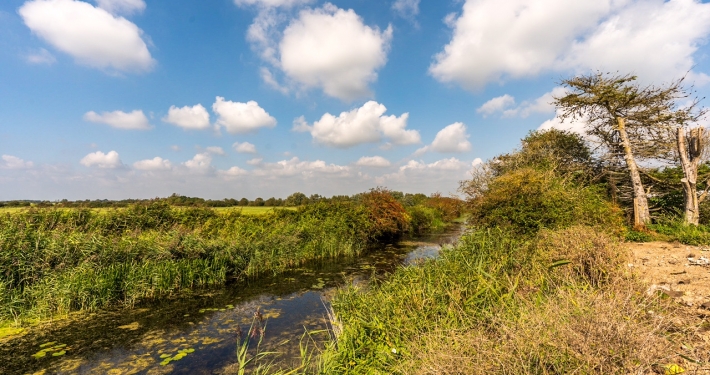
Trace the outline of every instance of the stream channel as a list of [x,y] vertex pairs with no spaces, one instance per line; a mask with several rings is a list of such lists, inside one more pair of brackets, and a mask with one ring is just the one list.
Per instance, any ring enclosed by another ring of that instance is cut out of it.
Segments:
[[300,342],[305,330],[322,332],[312,335],[316,341],[329,339],[327,309],[329,299],[339,287],[355,284],[366,284],[372,277],[383,278],[400,266],[411,266],[423,259],[436,257],[442,245],[454,243],[462,234],[463,226],[455,226],[444,232],[408,238],[396,243],[378,246],[362,257],[342,259],[324,264],[309,265],[274,277],[262,277],[256,280],[204,291],[191,296],[142,304],[134,308],[83,314],[30,330],[24,335],[0,342],[0,374],[228,374],[235,370],[237,340],[240,330],[246,337],[258,308],[266,324],[261,350],[280,352],[272,357],[276,364],[298,364]]

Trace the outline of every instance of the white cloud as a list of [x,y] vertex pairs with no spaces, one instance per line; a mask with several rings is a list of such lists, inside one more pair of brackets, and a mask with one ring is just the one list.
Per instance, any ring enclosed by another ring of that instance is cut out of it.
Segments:
[[493,98],[489,100],[479,107],[475,112],[480,113],[486,116],[490,115],[496,112],[502,111],[516,104],[513,96],[506,94],[505,95]]
[[149,121],[142,110],[135,110],[128,113],[122,111],[104,112],[100,114],[93,111],[87,112],[83,117],[85,121],[97,123],[102,123],[118,129],[135,130],[146,130],[151,128]]
[[31,0],[22,5],[18,11],[27,27],[35,34],[50,44],[55,48],[72,56],[81,64],[96,68],[127,72],[139,72],[151,70],[155,63],[142,37],[143,32],[136,25],[122,17],[115,17],[103,9],[94,7],[89,3],[73,0]]
[[404,18],[412,20],[419,14],[419,6],[420,0],[397,0],[392,4],[392,9],[399,15]]
[[123,15],[121,14],[129,15],[143,12],[147,6],[143,0],[95,0],[99,8],[106,10],[106,11],[115,15]]
[[293,176],[300,175],[304,177],[311,177],[317,174],[327,174],[331,175],[340,174],[346,174],[351,169],[346,166],[342,166],[334,164],[326,164],[323,160],[318,160],[310,162],[306,161],[301,161],[298,157],[294,157],[288,160],[284,160],[274,163],[267,163],[259,164],[260,168],[253,171],[255,175],[264,177],[287,176]]
[[432,163],[427,164],[419,161],[411,160],[406,164],[399,168],[400,171],[415,170],[458,170],[467,168],[473,164],[471,163],[467,163],[459,160],[459,159],[452,157],[453,158],[439,160]]
[[490,100],[477,109],[477,113],[482,113],[484,117],[496,113],[502,113],[502,117],[507,118],[511,118],[515,117],[526,118],[535,113],[551,113],[555,111],[555,107],[552,103],[556,97],[561,97],[565,95],[567,91],[564,87],[555,87],[554,89],[531,101],[525,101],[515,107],[515,98],[507,94]]
[[254,132],[264,127],[269,128],[276,126],[277,120],[268,114],[264,109],[260,107],[256,101],[249,101],[246,103],[227,101],[222,97],[217,96],[212,108],[218,117],[217,122],[217,126],[222,126],[230,133],[234,134],[239,133]]
[[262,7],[293,7],[299,5],[307,4],[313,2],[313,0],[234,0],[235,4],[239,6],[250,6],[254,5]]
[[218,173],[219,175],[224,177],[227,179],[231,179],[238,176],[244,176],[249,174],[249,172],[237,166],[233,166],[227,170],[219,170]]
[[453,28],[453,38],[435,58],[429,72],[441,82],[453,82],[472,90],[482,89],[487,83],[532,76],[551,71],[574,71],[595,69],[636,73],[646,81],[664,81],[678,77],[693,67],[695,63],[693,55],[710,32],[710,5],[696,0],[619,0],[540,0],[536,1],[518,0],[467,0],[460,16],[449,17],[449,26]]
[[171,150],[177,152],[181,151],[181,150],[180,146],[176,145],[172,145],[171,147],[170,145]]
[[297,19],[292,20],[283,32],[283,37],[278,45],[279,58],[278,65],[289,78],[307,88],[321,88],[327,95],[348,101],[372,95],[368,85],[377,79],[377,70],[385,65],[392,35],[392,26],[381,32],[378,28],[365,25],[360,17],[352,10],[340,9],[327,2],[322,8],[302,10]]
[[215,146],[210,146],[205,149],[206,153],[207,152],[214,155],[219,155],[223,156],[226,155],[225,151],[221,148],[223,147]]
[[210,127],[210,116],[206,109],[200,103],[191,107],[190,106],[186,106],[179,108],[175,106],[170,107],[167,115],[161,119],[162,121],[185,129],[206,129]]
[[307,124],[303,117],[295,119],[293,131],[309,132],[315,141],[332,147],[345,148],[365,143],[379,142],[383,136],[388,138],[392,143],[399,145],[417,144],[421,141],[419,132],[415,130],[405,130],[409,114],[405,113],[398,117],[393,115],[384,117],[386,110],[385,106],[374,101],[369,101],[361,107],[347,112],[343,112],[337,117],[327,113],[312,125]]
[[203,153],[199,153],[195,155],[192,159],[181,164],[192,172],[201,172],[203,173],[211,170],[211,166],[212,156],[207,152]]
[[256,166],[261,164],[263,160],[263,158],[253,158],[245,162],[249,165]]
[[569,118],[562,120],[561,117],[562,113],[559,111],[557,111],[556,116],[540,125],[537,130],[547,130],[552,129],[565,130],[577,133],[584,136],[585,132],[586,121],[583,119],[579,119],[575,121]]
[[0,165],[0,169],[28,169],[33,167],[34,163],[30,161],[26,161],[18,157],[10,155],[2,155]]
[[107,153],[104,153],[100,151],[96,151],[96,152],[88,154],[83,158],[80,161],[81,164],[87,167],[96,167],[104,169],[113,169],[123,167],[123,164],[119,158],[119,154],[115,151],[111,151]]
[[168,170],[172,169],[172,163],[168,160],[160,157],[156,157],[152,159],[147,159],[135,162],[133,165],[134,168],[140,170],[149,171]]
[[469,151],[471,150],[471,143],[466,139],[470,136],[466,132],[466,126],[460,122],[456,122],[456,123],[449,125],[438,132],[434,140],[431,145],[431,150],[442,153],[459,153]]
[[380,156],[373,156],[371,157],[361,157],[355,164],[359,166],[374,167],[387,167],[391,165],[390,161]]
[[56,62],[56,58],[47,50],[41,47],[39,50],[32,52],[25,56],[27,62],[34,64],[41,65],[39,64],[47,65],[51,65]]
[[235,151],[239,153],[249,153],[253,154],[257,153],[257,149],[256,149],[255,145],[252,144],[248,142],[239,143],[241,142],[235,142],[232,146]]
[[276,90],[284,94],[288,94],[289,88],[279,83],[276,79],[271,71],[265,67],[261,67],[260,70],[260,75],[262,79],[267,85]]

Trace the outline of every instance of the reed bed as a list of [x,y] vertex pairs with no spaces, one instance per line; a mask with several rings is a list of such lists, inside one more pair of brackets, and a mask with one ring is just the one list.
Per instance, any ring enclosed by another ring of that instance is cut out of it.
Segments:
[[[380,238],[399,235],[410,229],[410,217],[397,201],[390,197],[384,201],[399,205],[403,214],[396,218],[376,218],[378,200],[367,204],[355,202],[328,202],[312,204],[295,209],[277,209],[257,215],[244,215],[238,210],[217,211],[206,208],[176,208],[160,202],[100,211],[85,209],[34,209],[0,213],[0,320],[46,317],[78,310],[95,310],[117,304],[130,306],[141,300],[163,297],[190,289],[225,284],[228,280],[254,278],[265,273],[277,274],[307,262],[359,254]],[[377,194],[388,192],[372,191]]]

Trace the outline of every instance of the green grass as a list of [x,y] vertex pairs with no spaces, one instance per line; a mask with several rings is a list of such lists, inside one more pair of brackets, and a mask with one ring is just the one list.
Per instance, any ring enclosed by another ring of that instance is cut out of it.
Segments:
[[[211,208],[219,213],[240,211],[244,215],[261,215],[269,213],[275,210],[290,210],[294,211],[298,209],[297,207],[275,207],[253,206],[237,206],[233,207],[223,207]],[[5,213],[15,213],[30,210],[30,207],[0,207],[0,214]],[[125,210],[127,208],[89,208],[87,209],[95,212],[105,212]],[[65,210],[69,211],[78,209],[74,208],[60,208],[48,208],[46,209]],[[180,209],[178,206],[176,209]]]
[[[214,210],[206,208],[172,207],[159,202],[118,209],[31,209],[0,211],[0,320],[44,318],[73,311],[93,311],[117,304],[130,306],[142,300],[158,298],[199,288],[223,284],[232,279],[256,278],[263,274],[277,274],[309,262],[359,254],[380,238],[400,234],[409,229],[408,221],[393,226],[390,217],[378,218],[378,200],[365,204],[350,202],[323,202],[295,208],[281,209],[253,207]],[[423,220],[441,221],[441,216],[433,213]],[[389,204],[397,204],[401,213],[406,210],[390,196]],[[417,224],[433,228],[427,221]],[[376,192],[381,199],[383,192]]]

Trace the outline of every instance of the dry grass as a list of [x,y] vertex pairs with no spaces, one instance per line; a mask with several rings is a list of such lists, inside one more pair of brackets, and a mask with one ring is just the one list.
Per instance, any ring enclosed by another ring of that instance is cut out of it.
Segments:
[[677,363],[687,366],[684,359],[678,356],[679,343],[688,338],[686,333],[677,332],[677,318],[673,311],[663,307],[657,297],[645,297],[635,283],[625,280],[619,280],[604,291],[591,291],[582,289],[560,290],[555,296],[540,303],[533,300],[522,301],[517,317],[511,316],[509,311],[501,311],[495,315],[482,327],[472,327],[458,331],[436,333],[422,339],[416,346],[420,351],[411,354],[412,360],[404,364],[399,373],[414,374],[612,374],[643,374],[652,373],[664,364]]
[[396,372],[404,374],[664,374],[668,364],[678,364],[691,373],[705,373],[710,355],[707,344],[710,337],[703,332],[708,329],[705,319],[690,314],[690,310],[658,295],[646,295],[644,285],[622,268],[629,254],[612,238],[586,227],[576,227],[560,231],[541,233],[536,246],[552,259],[567,259],[570,263],[550,270],[547,291],[519,288],[513,304],[491,310],[489,316],[476,324],[456,330],[442,331],[433,330],[411,343],[411,354]]

